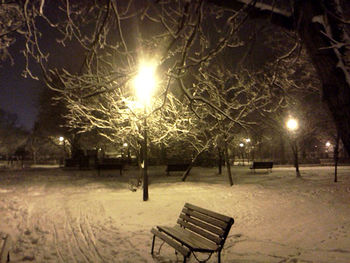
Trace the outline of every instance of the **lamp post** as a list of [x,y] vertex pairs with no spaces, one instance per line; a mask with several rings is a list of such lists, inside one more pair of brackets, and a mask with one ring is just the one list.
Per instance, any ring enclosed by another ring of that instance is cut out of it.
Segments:
[[65,153],[65,138],[62,136],[60,136],[59,139],[59,141],[62,146],[62,164],[64,167]]
[[297,119],[290,117],[289,118],[286,122],[286,126],[289,132],[290,132],[291,140],[291,145],[293,153],[294,161],[294,165],[296,169],[296,175],[297,177],[301,177],[299,169],[298,156],[298,146],[296,138],[296,134],[295,134],[299,127],[299,124]]
[[251,158],[250,157],[251,148],[250,150],[251,147],[250,146],[251,139],[250,138],[246,138],[245,141],[247,146],[246,148],[247,162],[249,166],[249,162]]
[[146,64],[144,63],[140,65],[138,73],[134,80],[134,85],[138,101],[143,105],[143,115],[144,113],[143,120],[143,154],[143,201],[147,201],[149,197],[148,190],[148,158],[147,154],[148,150],[147,143],[148,132],[147,121],[147,109],[151,101],[152,93],[155,87],[156,82],[155,79],[155,71],[156,67],[152,64]]
[[243,162],[242,165],[244,166],[245,165],[244,162],[244,151],[243,146],[244,148],[244,143],[240,143],[239,146],[241,150],[242,162]]

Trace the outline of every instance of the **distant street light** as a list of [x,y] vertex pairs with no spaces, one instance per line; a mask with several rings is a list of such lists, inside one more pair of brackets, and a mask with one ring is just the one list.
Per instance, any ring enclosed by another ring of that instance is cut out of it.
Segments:
[[243,145],[245,144],[241,143],[239,145],[241,148],[245,146]]
[[296,136],[295,132],[299,129],[299,124],[297,119],[290,117],[289,118],[286,122],[286,126],[289,132],[290,132],[291,140],[291,145],[293,153],[294,161],[294,165],[296,169],[296,175],[297,177],[301,177],[299,169],[298,156],[298,145]]
[[325,147],[330,147],[331,145],[331,144],[328,140],[325,145],[327,146]]
[[134,86],[138,102],[142,104],[144,109],[144,126],[143,131],[144,135],[143,146],[143,201],[147,201],[149,197],[148,192],[148,176],[147,169],[148,171],[147,140],[147,107],[150,105],[151,101],[152,94],[155,88],[156,84],[155,71],[157,67],[153,64],[148,64],[144,63],[140,65],[139,70],[137,75],[134,80]]

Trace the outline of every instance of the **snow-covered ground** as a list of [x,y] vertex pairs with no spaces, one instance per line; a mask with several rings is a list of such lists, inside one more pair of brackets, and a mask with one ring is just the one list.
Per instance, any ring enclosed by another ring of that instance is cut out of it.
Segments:
[[[333,183],[333,167],[301,167],[302,179],[297,179],[292,168],[274,168],[272,174],[261,171],[254,174],[246,167],[233,167],[235,184],[232,188],[228,185],[226,175],[217,175],[217,169],[201,168],[193,168],[187,182],[180,182],[180,174],[165,176],[165,167],[151,167],[150,176],[149,201],[142,202],[142,190],[129,191],[129,183],[138,173],[130,167],[121,178],[118,171],[114,177],[111,172],[105,170],[99,178],[96,171],[85,171],[50,169],[0,170],[0,234],[10,233],[14,241],[11,254],[13,262],[174,262],[183,260],[180,256],[176,256],[173,249],[164,244],[159,254],[152,258],[150,254],[152,236],[149,230],[156,225],[174,225],[182,207],[187,202],[234,217],[235,222],[227,239],[222,255],[222,262],[339,262],[350,263],[350,167],[339,167],[339,183]],[[216,254],[208,262],[217,262]],[[156,246],[157,252],[161,242],[157,241]],[[190,262],[196,262],[192,256]]]

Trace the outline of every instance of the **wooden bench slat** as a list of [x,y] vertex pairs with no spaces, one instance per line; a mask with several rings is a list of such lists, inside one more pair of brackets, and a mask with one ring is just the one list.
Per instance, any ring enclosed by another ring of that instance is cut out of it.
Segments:
[[219,248],[218,247],[215,243],[210,241],[187,230],[178,226],[170,227],[162,226],[158,226],[159,230],[163,231],[175,239],[182,243],[188,247],[193,251],[206,252],[210,252],[215,251]]
[[201,220],[209,223],[215,226],[219,227],[224,230],[225,229],[226,229],[228,224],[225,222],[221,220],[216,219],[205,215],[201,213],[197,212],[193,210],[189,210],[188,208],[184,207],[182,211],[182,213],[186,214],[187,215],[195,217]]
[[9,256],[9,252],[11,249],[12,242],[11,237],[12,236],[8,235],[3,239],[3,242],[1,250],[0,259],[0,263],[3,263],[8,262]]
[[182,220],[183,219],[179,219],[178,218],[177,223],[186,228],[208,239],[214,242],[219,245],[220,244],[221,244],[222,239],[217,236],[214,235],[208,232],[207,232],[200,228],[195,225],[189,223]]
[[206,215],[223,221],[227,223],[230,223],[233,219],[230,217],[214,212],[197,206],[187,203],[184,205],[191,210],[193,210],[201,213]]
[[172,239],[158,230],[154,228],[152,228],[151,232],[159,238],[166,242],[175,249],[179,252],[184,256],[186,257],[189,256],[190,252],[191,251],[187,248],[183,246],[176,241]]
[[190,217],[184,214],[181,214],[180,217],[181,218],[185,221],[187,221],[208,231],[221,237],[225,232],[220,228],[215,227],[206,223],[196,219],[192,217]]

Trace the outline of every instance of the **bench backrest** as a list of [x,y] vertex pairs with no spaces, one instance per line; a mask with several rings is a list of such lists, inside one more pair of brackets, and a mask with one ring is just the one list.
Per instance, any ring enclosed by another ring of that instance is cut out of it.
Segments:
[[220,250],[223,246],[232,225],[234,223],[234,219],[230,217],[196,206],[188,203],[186,203],[183,209],[177,222],[181,226],[196,233],[197,234],[206,238],[210,240],[218,245]]
[[273,166],[273,162],[253,162],[253,168],[258,168],[256,167],[263,168],[272,168]]

